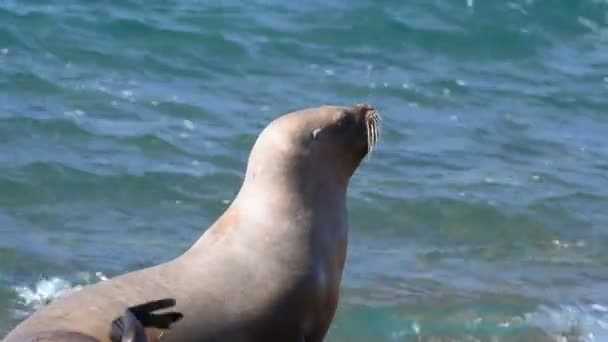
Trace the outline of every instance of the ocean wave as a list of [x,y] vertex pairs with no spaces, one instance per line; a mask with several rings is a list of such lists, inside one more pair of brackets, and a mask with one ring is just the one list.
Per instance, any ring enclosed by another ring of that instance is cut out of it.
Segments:
[[[606,307],[601,304],[549,306],[538,306],[530,310],[522,310],[513,306],[475,304],[471,303],[462,303],[456,298],[444,298],[435,303],[436,309],[430,309],[428,304],[413,302],[404,307],[371,306],[363,304],[342,306],[330,330],[330,340],[335,341],[362,341],[381,340],[386,341],[455,342],[490,341],[501,342],[527,341],[546,342],[598,342],[607,340],[608,326],[606,319]],[[363,322],[365,329],[360,326]]]
[[[51,172],[40,170],[39,174],[46,178],[51,177],[59,170],[58,176],[64,173],[80,173],[76,177],[86,174],[104,176],[124,174],[137,176],[147,173],[183,174],[193,176],[202,176],[222,172],[233,173],[236,168],[242,173],[247,154],[241,152],[244,136],[249,150],[253,136],[214,131],[206,127],[204,122],[187,119],[169,118],[160,123],[145,123],[134,121],[115,121],[97,118],[88,118],[88,114],[79,109],[65,113],[64,117],[37,118],[24,116],[0,118],[0,135],[5,147],[0,147],[3,174],[0,178],[9,179],[16,175],[24,176],[42,167]],[[16,146],[27,150],[31,153],[14,153]],[[45,153],[40,152],[35,146],[46,145]],[[207,159],[211,161],[199,161]]]
[[584,305],[562,305],[554,307],[548,306],[541,306],[538,311],[529,313],[525,315],[526,323],[532,326],[536,326],[540,328],[558,341],[597,342],[608,340],[608,307],[602,304],[588,304]]
[[[157,153],[165,151],[174,156],[193,156],[191,145],[199,143],[216,143],[218,139],[232,138],[221,136],[226,133],[222,128],[216,132],[203,126],[199,135],[189,140],[196,140],[184,145],[184,134],[193,135],[194,128],[188,128],[203,117],[203,124],[225,124],[220,120],[207,118],[203,115],[198,115],[194,106],[190,106],[166,103],[156,103],[154,107],[162,107],[169,112],[173,112],[179,109],[179,117],[167,117],[156,122],[151,122],[135,117],[125,119],[126,114],[120,118],[105,118],[78,108],[63,111],[63,116],[56,113],[57,108],[50,109],[44,106],[31,106],[30,111],[30,116],[22,116],[9,115],[0,118],[0,137],[9,142],[13,143],[32,138],[77,145],[81,145],[86,141],[88,145],[93,145],[98,149],[102,147],[115,148],[119,150],[118,146],[122,146],[123,152],[130,152],[130,148],[137,146],[142,152],[151,151]],[[98,142],[89,142],[96,139]]]
[[[29,138],[36,137],[43,135],[50,137],[72,138],[83,138],[92,134],[75,122],[64,118],[50,118],[44,119],[21,116],[12,116],[10,117],[0,118],[0,134],[5,141],[16,140],[28,136]],[[3,129],[5,127],[8,129]]]
[[12,289],[17,293],[21,307],[15,312],[19,316],[25,316],[43,306],[47,305],[56,299],[75,291],[81,290],[84,286],[109,279],[103,273],[99,272],[92,274],[89,272],[82,272],[77,274],[74,281],[69,281],[59,277],[53,277],[40,279],[34,286],[16,286]]
[[[400,337],[413,336],[418,337],[417,341],[483,341],[488,340],[497,342],[518,340],[522,338],[527,341],[566,342],[600,342],[608,339],[608,309],[603,305],[595,304],[587,305],[563,305],[555,307],[541,306],[538,311],[510,317],[475,316],[466,318],[471,315],[464,312],[456,317],[447,318],[444,324],[438,323],[426,324],[417,320],[413,320],[409,329],[394,332],[392,337]],[[536,327],[541,331],[535,331]]]
[[[187,202],[213,198],[207,191],[218,191],[232,194],[238,187],[242,180],[242,172],[222,169],[206,162],[208,169],[200,164],[189,163],[179,167],[169,165],[157,166],[153,169],[113,170],[103,172],[93,167],[84,169],[82,164],[74,166],[53,162],[35,162],[16,168],[3,170],[4,174],[0,178],[3,190],[0,201],[8,205],[31,205],[56,201],[56,193],[63,193],[63,201],[76,200],[80,202],[89,200],[98,201],[108,196],[122,202],[129,202],[133,205],[154,202],[174,201]],[[70,194],[64,191],[70,188],[78,191]]]

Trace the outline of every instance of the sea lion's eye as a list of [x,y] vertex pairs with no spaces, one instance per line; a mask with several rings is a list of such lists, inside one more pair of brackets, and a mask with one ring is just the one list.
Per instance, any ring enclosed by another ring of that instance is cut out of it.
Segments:
[[312,131],[311,135],[313,139],[313,140],[317,138],[318,134],[320,133],[322,129],[320,128],[316,128],[316,129]]

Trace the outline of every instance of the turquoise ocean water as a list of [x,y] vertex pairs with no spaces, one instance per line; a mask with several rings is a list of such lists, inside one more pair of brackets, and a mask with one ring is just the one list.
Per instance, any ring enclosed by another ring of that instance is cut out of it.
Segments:
[[0,337],[37,307],[64,293],[117,274],[170,259],[184,251],[225,208],[238,190],[250,147],[260,129],[276,116],[304,107],[365,102],[376,106],[383,115],[383,135],[377,150],[352,179],[349,196],[351,236],[339,311],[327,341],[608,341],[608,0],[394,0],[256,1],[182,0],[158,1],[23,1],[1,0],[0,5]]

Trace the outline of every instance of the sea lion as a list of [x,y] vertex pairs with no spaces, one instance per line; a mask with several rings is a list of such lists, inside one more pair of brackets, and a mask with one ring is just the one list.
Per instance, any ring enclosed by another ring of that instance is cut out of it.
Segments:
[[149,339],[173,342],[192,342],[226,341],[245,342],[298,341],[315,342],[323,340],[333,319],[338,302],[340,284],[346,257],[348,229],[346,195],[349,182],[362,161],[376,145],[379,135],[379,114],[369,105],[356,105],[351,107],[327,106],[304,109],[284,115],[272,121],[258,136],[250,153],[243,182],[237,195],[225,211],[188,250],[174,259],[161,264],[121,275],[69,294],[40,309],[16,327],[6,338],[6,342],[20,341],[19,336],[55,329],[81,333],[106,342],[110,339],[110,322],[129,306],[161,297],[176,298],[176,308],[184,317],[169,330],[145,329]]

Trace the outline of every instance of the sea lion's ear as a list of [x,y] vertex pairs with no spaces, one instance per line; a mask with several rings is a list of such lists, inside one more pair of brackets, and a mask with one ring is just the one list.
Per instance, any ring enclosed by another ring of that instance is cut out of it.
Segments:
[[321,128],[316,128],[311,134],[311,135],[314,141],[315,140],[316,140],[319,134],[322,130]]

